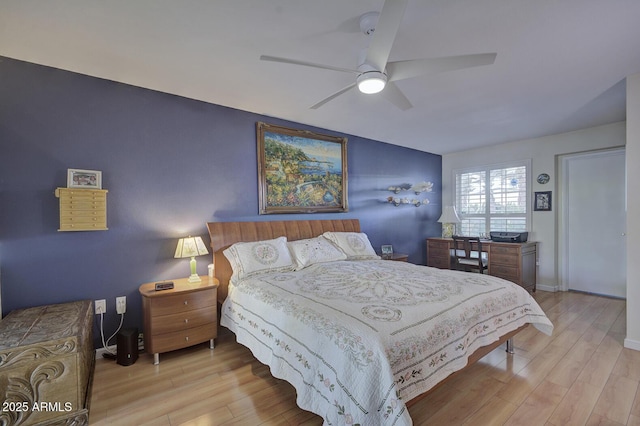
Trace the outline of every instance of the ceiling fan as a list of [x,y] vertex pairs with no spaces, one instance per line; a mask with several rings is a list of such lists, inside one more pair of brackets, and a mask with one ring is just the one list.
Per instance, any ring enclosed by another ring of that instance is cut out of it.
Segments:
[[357,69],[350,69],[279,57],[263,55],[259,58],[264,61],[278,62],[356,74],[356,81],[334,93],[309,108],[316,109],[357,86],[361,92],[369,94],[378,93],[401,110],[406,110],[412,108],[412,104],[394,82],[427,74],[493,64],[497,55],[496,53],[486,53],[401,61],[387,62],[407,4],[409,0],[385,0],[381,13],[369,12],[360,17],[360,27],[363,32],[371,37],[369,46]]

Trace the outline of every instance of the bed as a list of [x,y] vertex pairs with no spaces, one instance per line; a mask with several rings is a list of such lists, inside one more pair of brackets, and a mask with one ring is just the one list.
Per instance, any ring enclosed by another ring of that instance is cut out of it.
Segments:
[[210,235],[221,306],[221,323],[235,334],[238,342],[248,347],[259,361],[269,366],[273,376],[286,380],[296,388],[298,406],[322,416],[325,424],[412,425],[407,407],[452,375],[507,341],[529,324],[550,335],[554,327],[532,297],[520,286],[492,276],[440,269],[380,259],[375,254],[357,219],[249,222],[212,222],[207,224]]

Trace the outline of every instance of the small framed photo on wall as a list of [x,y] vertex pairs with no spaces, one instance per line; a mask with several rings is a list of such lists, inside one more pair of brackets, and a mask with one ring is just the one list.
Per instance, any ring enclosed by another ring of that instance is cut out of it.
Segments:
[[552,191],[544,191],[542,192],[535,192],[534,203],[534,211],[552,211]]
[[67,180],[67,187],[70,188],[93,189],[102,189],[102,172],[94,170],[72,169],[68,169]]

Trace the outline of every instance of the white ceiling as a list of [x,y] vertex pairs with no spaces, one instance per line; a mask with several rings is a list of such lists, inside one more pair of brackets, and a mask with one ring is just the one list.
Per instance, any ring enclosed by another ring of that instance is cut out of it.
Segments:
[[625,119],[625,76],[640,72],[640,0],[410,0],[390,56],[390,61],[490,52],[497,52],[495,64],[405,80],[397,83],[415,107],[403,112],[377,95],[365,95],[353,90],[314,111],[308,107],[354,81],[351,74],[258,60],[261,54],[277,56],[347,68],[356,68],[359,51],[367,45],[367,37],[359,31],[358,19],[363,13],[381,10],[384,0],[0,0],[0,56],[18,59],[351,134],[440,154],[476,147],[564,132]]

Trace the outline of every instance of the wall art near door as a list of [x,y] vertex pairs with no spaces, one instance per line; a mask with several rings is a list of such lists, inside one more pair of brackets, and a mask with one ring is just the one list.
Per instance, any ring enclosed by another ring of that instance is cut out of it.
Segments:
[[311,213],[344,212],[348,211],[347,192],[347,138],[324,135],[304,130],[299,130],[257,122],[257,132],[259,195],[259,214],[290,213]]
[[535,192],[534,203],[534,211],[552,211],[552,191],[544,191],[542,192]]

